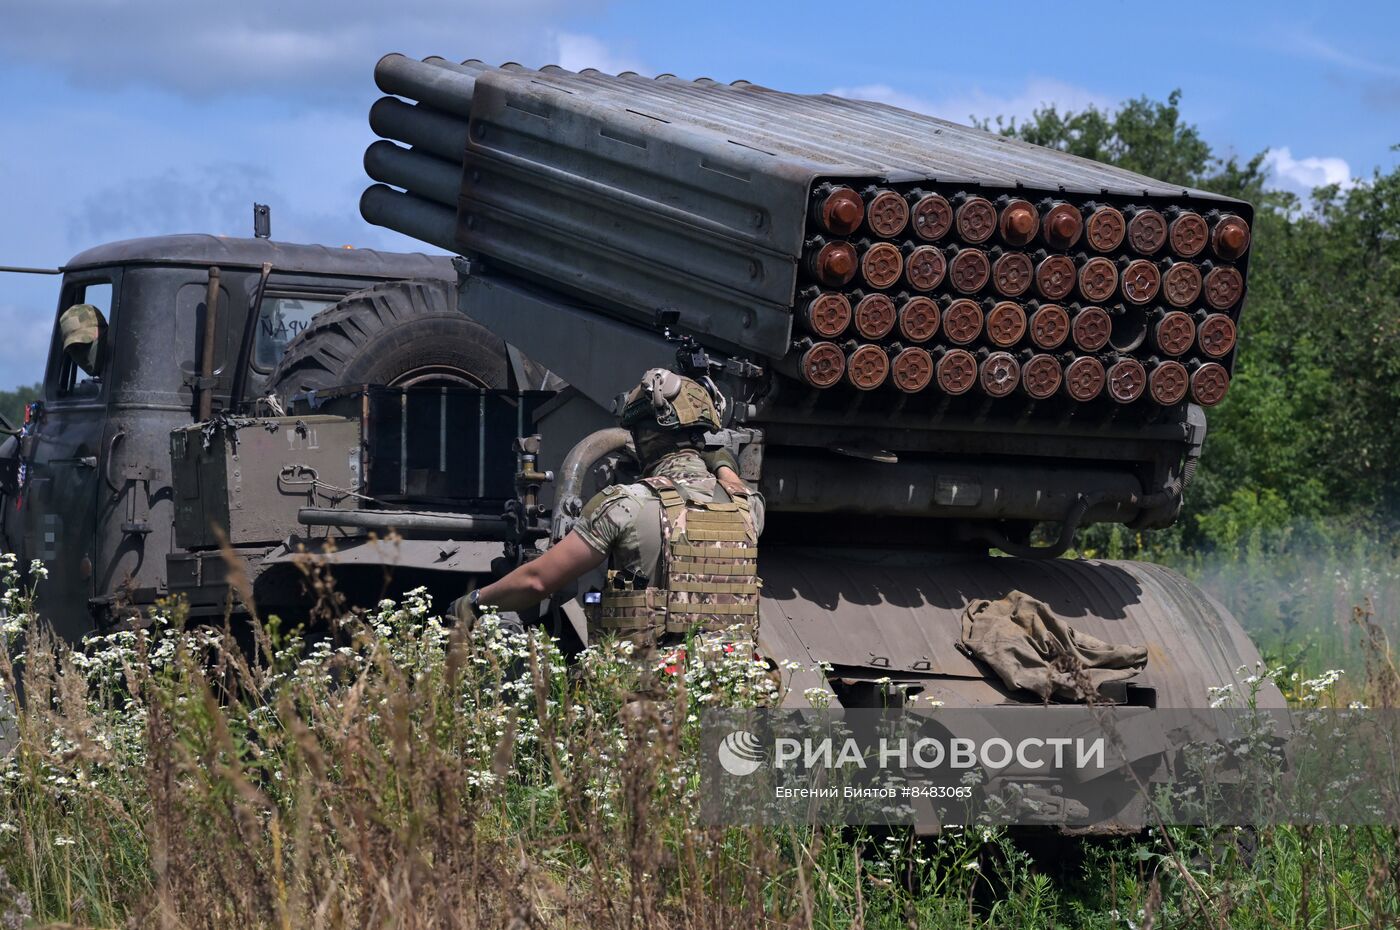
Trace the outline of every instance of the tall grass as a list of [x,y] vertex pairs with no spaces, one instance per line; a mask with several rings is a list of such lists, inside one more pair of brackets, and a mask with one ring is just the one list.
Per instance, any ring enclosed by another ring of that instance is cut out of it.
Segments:
[[1082,555],[1105,558],[1140,558],[1165,564],[1185,574],[1230,610],[1264,652],[1278,662],[1311,674],[1337,667],[1359,675],[1364,669],[1368,651],[1362,632],[1352,621],[1352,608],[1369,603],[1376,621],[1392,643],[1400,640],[1400,549],[1354,529],[1314,521],[1267,526],[1229,527],[1211,547],[1200,549],[1183,549],[1176,533],[1144,538],[1116,525],[1095,534],[1097,544]]
[[224,630],[186,629],[175,605],[145,629],[113,633],[74,651],[46,633],[12,560],[0,562],[4,618],[0,681],[12,697],[23,667],[25,700],[12,716],[15,746],[0,765],[0,927],[53,924],[101,927],[892,927],[1392,926],[1400,912],[1395,890],[1400,848],[1393,830],[1279,830],[1258,834],[1167,829],[1115,840],[1043,842],[990,829],[952,830],[934,838],[833,828],[706,827],[697,823],[697,714],[705,706],[750,705],[776,699],[784,684],[764,663],[703,642],[656,665],[635,663],[624,644],[600,644],[568,663],[544,635],[509,633],[489,618],[472,630],[444,627],[423,595],[343,617],[318,641],[261,622],[251,657]]

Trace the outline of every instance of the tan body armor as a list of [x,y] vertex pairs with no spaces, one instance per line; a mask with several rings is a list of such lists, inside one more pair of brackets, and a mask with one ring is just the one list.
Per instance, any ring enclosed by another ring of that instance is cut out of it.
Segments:
[[661,577],[639,588],[623,572],[609,571],[601,598],[593,613],[591,626],[651,644],[667,636],[675,638],[695,630],[716,631],[742,624],[751,636],[757,632],[760,581],[757,575],[757,535],[747,491],[729,489],[730,502],[715,502],[688,495],[685,488],[668,478],[658,476],[642,480],[661,503]]

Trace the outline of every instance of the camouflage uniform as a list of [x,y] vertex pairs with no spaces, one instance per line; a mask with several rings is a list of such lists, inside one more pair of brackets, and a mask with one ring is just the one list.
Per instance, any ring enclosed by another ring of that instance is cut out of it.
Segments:
[[645,646],[678,641],[689,631],[726,629],[738,625],[756,631],[759,581],[756,576],[757,538],[763,527],[763,499],[756,491],[729,492],[711,473],[698,453],[683,449],[660,459],[639,483],[606,487],[586,505],[575,530],[593,549],[610,554],[607,586],[589,616],[590,637],[598,632],[615,632]]
[[[638,385],[621,399],[620,424],[629,429],[640,461],[651,463],[642,481],[607,488],[588,503],[573,530],[589,549],[611,557],[603,590],[589,599],[587,615],[590,637],[606,632],[629,638],[647,654],[655,645],[668,645],[695,631],[716,632],[741,628],[751,640],[757,629],[760,581],[757,576],[757,540],[763,524],[763,499],[737,477],[737,463],[723,450],[706,457],[694,451],[707,432],[722,429],[724,399],[715,386],[660,368],[647,371]],[[480,590],[455,601],[451,612],[466,623],[475,618]],[[512,575],[499,582],[510,590]],[[721,465],[727,465],[736,472],[732,478]]]
[[91,304],[77,304],[66,309],[59,318],[59,325],[64,351],[89,375],[97,375],[101,368],[107,324],[100,310]]

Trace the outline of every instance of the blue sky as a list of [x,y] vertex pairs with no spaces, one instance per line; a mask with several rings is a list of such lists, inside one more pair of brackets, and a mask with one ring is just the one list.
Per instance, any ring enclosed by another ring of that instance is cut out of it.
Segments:
[[[1400,138],[1400,4],[1176,3],[1170,7],[1122,2],[960,4],[918,3],[606,2],[602,0],[334,0],[240,0],[239,4],[170,0],[0,0],[0,265],[57,265],[91,244],[133,236],[194,231],[248,235],[254,198],[272,204],[274,238],[385,248],[416,248],[410,240],[365,224],[357,214],[368,107],[378,96],[371,79],[374,62],[384,52],[584,67],[748,80],[784,90],[869,97],[964,122],[971,116],[1023,116],[1042,103],[1074,108],[1183,89],[1183,112],[1219,151],[1250,155],[1268,149],[1275,185],[1297,191],[1394,167]],[[0,388],[39,380],[55,307],[55,279],[0,275]]]

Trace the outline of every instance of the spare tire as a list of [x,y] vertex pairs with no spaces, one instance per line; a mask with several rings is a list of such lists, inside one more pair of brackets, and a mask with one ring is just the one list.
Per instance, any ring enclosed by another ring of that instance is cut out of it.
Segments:
[[449,281],[409,280],[383,283],[351,294],[315,316],[305,330],[292,341],[267,381],[269,393],[285,396],[342,385],[366,383],[391,386],[470,386],[501,389],[508,386],[508,363],[505,343],[455,308],[455,285]]

